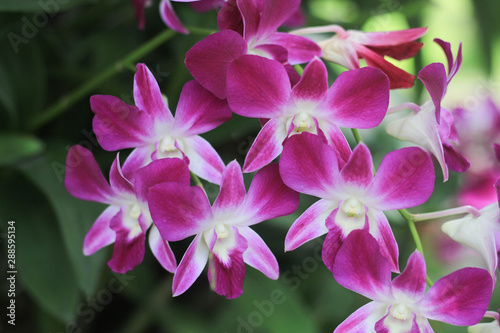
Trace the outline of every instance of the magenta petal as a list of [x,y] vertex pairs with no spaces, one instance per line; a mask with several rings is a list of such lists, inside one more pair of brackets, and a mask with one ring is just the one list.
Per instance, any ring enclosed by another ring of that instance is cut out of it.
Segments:
[[243,285],[246,269],[243,257],[243,253],[247,248],[248,244],[246,239],[239,234],[237,228],[233,228],[233,231],[235,239],[235,244],[233,248],[228,250],[228,253],[222,258],[212,251],[210,254],[208,272],[208,279],[211,286],[219,295],[223,295],[230,300],[239,297],[243,292]]
[[177,16],[173,10],[170,0],[162,0],[160,4],[160,13],[163,20],[168,27],[175,31],[181,33],[186,34],[190,33],[182,26],[182,24]]
[[336,197],[336,193],[340,182],[337,159],[335,150],[324,142],[319,136],[305,132],[298,135],[294,135],[287,140],[283,150],[279,165],[281,174],[285,183],[290,187],[299,192],[323,198],[329,198]]
[[196,135],[183,139],[185,144],[184,153],[189,159],[189,169],[198,176],[211,182],[216,184],[220,184],[223,171],[225,167],[222,160],[214,148],[210,145],[211,144],[200,136]]
[[150,188],[149,195],[149,208],[154,222],[163,238],[168,241],[177,241],[202,232],[211,226],[213,218],[210,205],[203,189],[197,186],[191,187],[187,185],[178,183],[160,183]]
[[127,157],[122,167],[122,172],[125,178],[132,182],[134,181],[136,173],[139,169],[145,166],[151,162],[151,156],[154,151],[154,145],[147,145],[149,146],[139,147],[134,149]]
[[110,222],[113,217],[119,212],[120,208],[117,206],[108,206],[104,211],[97,219],[85,237],[83,247],[83,252],[86,256],[91,255],[100,249],[114,242],[116,235],[114,231],[110,227]]
[[470,166],[470,163],[466,157],[459,152],[450,144],[444,142],[443,146],[443,150],[446,164],[451,171],[460,172],[464,172],[468,170]]
[[272,162],[282,152],[283,146],[283,142],[287,135],[285,124],[281,119],[272,119],[266,123],[259,133],[252,145],[245,159],[243,170],[246,173],[255,171]]
[[222,174],[222,178],[220,191],[213,205],[213,208],[221,212],[227,210],[236,211],[243,202],[246,195],[246,191],[241,168],[237,161],[230,162]]
[[320,126],[320,128],[324,133],[330,146],[335,148],[339,165],[339,169],[342,169],[347,162],[352,152],[346,138],[342,132],[335,124],[331,123],[323,122]]
[[[334,265],[337,254],[345,238],[345,236],[341,228],[335,224],[332,224],[324,241],[322,251],[322,259],[326,267],[333,273]],[[332,218],[336,215],[336,211],[331,214]]]
[[417,300],[421,299],[425,292],[426,286],[426,268],[425,261],[421,253],[415,250],[409,258],[405,270],[393,280],[392,285],[395,297],[398,298],[398,294],[409,296],[412,300]]
[[246,216],[242,225],[246,226],[258,223],[270,219],[291,214],[298,208],[299,200],[299,194],[288,187],[284,184],[279,174],[278,164],[270,164],[257,172],[254,177],[250,186],[244,205],[244,209]]
[[377,321],[384,317],[387,312],[387,305],[382,303],[374,302],[370,302],[357,310],[352,314],[334,330],[334,333],[356,333],[375,332],[375,325]]
[[436,113],[436,120],[439,124],[441,118],[440,114],[441,108],[441,101],[445,94],[447,86],[447,78],[446,71],[442,63],[433,63],[426,66],[419,72],[418,77],[422,82],[426,88],[430,95],[434,105]]
[[167,241],[163,240],[157,228],[153,225],[150,230],[149,235],[149,242],[150,248],[152,252],[163,268],[170,272],[175,272],[177,266],[175,257]]
[[461,325],[465,326],[477,324],[481,320],[487,309],[491,296],[493,283],[490,275],[487,270],[476,268],[463,268],[448,275],[438,280],[430,289],[422,300],[418,304],[421,314],[430,319],[445,322],[454,325]]
[[143,28],[144,30],[145,22],[145,17],[144,13],[145,7],[148,1],[149,0],[132,0],[135,12],[135,17],[138,22],[138,28],[142,30]]
[[165,182],[174,182],[183,184],[189,187],[191,175],[185,162],[178,158],[166,158],[153,161],[145,167],[140,169],[137,173],[134,185],[135,185],[135,189],[138,200],[146,203],[148,200],[148,192],[151,187],[157,184]]
[[370,185],[374,177],[373,174],[373,165],[371,153],[366,145],[361,143],[356,146],[349,159],[347,163],[341,171],[341,177],[345,184],[349,186],[353,186],[362,189]]
[[243,38],[237,32],[230,30],[224,30],[208,36],[194,45],[186,54],[185,64],[189,71],[193,76],[201,85],[221,99],[226,99],[226,76],[228,67],[232,61],[247,52],[247,44]]
[[221,100],[200,85],[197,81],[191,80],[185,84],[182,90],[176,110],[174,127],[176,131],[182,132],[186,136],[201,134],[209,131],[215,128],[231,118],[232,113],[225,100]]
[[426,26],[422,28],[416,28],[400,30],[396,31],[378,32],[368,32],[363,34],[366,39],[363,38],[362,44],[366,45],[375,46],[380,46],[395,45],[404,43],[415,40],[421,37],[426,33],[427,29]]
[[382,211],[379,211],[374,209],[370,209],[368,213],[369,227],[369,231],[372,236],[376,239],[380,247],[379,249],[381,254],[389,261],[391,267],[391,271],[395,272],[399,272],[399,266],[398,262],[399,252],[398,245],[387,218]]
[[243,33],[243,37],[248,41],[257,34],[258,27],[260,19],[260,14],[259,9],[254,1],[236,0],[237,6],[241,14],[244,29]]
[[250,228],[246,227],[238,228],[240,233],[247,241],[248,247],[243,254],[243,258],[244,262],[256,269],[259,270],[271,279],[276,280],[279,276],[279,268],[277,260],[269,248],[258,234]]
[[282,46],[288,51],[288,63],[293,65],[302,63],[306,63],[310,61],[315,57],[321,57],[322,51],[318,44],[309,39],[302,36],[293,35],[286,33],[274,33],[268,40],[268,42]]
[[[417,317],[414,311],[411,315],[411,319],[409,318],[405,320],[398,319],[391,315],[389,313],[378,321],[375,325],[375,333],[390,333],[394,332],[417,333],[424,333],[419,327],[417,321]],[[391,308],[397,305],[390,305],[388,311],[391,311]]]
[[123,210],[123,208],[114,216],[110,222],[110,227],[115,231],[116,235],[112,258],[108,262],[108,266],[115,272],[120,273],[124,273],[134,268],[141,263],[144,257],[145,249],[145,232],[142,225],[138,230],[140,222],[134,221],[137,224],[131,228],[129,218]]
[[495,154],[495,156],[499,162],[500,160],[500,144],[494,143],[493,142],[493,147]]
[[203,240],[203,235],[197,235],[191,243],[183,257],[174,275],[172,287],[173,296],[177,296],[185,292],[194,282],[198,278],[206,264],[209,254],[209,250],[206,244]]
[[321,199],[312,205],[293,223],[288,232],[285,239],[285,251],[291,251],[308,241],[323,235],[329,231],[324,224],[328,216],[337,207],[336,203],[329,200]]
[[337,126],[353,128],[371,128],[379,125],[385,116],[388,108],[389,100],[389,80],[385,74],[379,69],[368,67],[342,72],[335,81],[329,91],[323,108],[328,112],[335,121]]
[[91,108],[95,115],[93,122],[93,128],[100,145],[106,150],[111,151],[142,146],[151,141],[155,137],[154,124],[154,120],[151,115],[135,106],[128,105],[116,97],[105,95],[93,95],[90,100]]
[[284,64],[288,62],[288,52],[286,48],[282,46],[275,44],[262,44],[251,47],[253,50],[259,53],[259,56],[265,56],[265,58],[267,58],[275,60],[281,63],[282,64]]
[[142,110],[150,114],[155,120],[155,122],[159,122],[167,124],[171,124],[173,121],[173,117],[164,100],[157,82],[150,70],[143,64],[139,63],[136,67],[136,73],[134,79],[134,100],[137,107]]
[[328,90],[328,74],[325,65],[320,59],[316,58],[305,67],[302,77],[299,82],[294,87],[292,91],[292,95],[295,100],[302,100],[319,102],[326,94]]
[[271,0],[267,1],[263,1],[263,7],[259,24],[259,28],[258,31],[259,37],[263,37],[268,36],[276,31],[281,24],[282,24],[291,16],[297,11],[300,5],[301,0]]
[[217,20],[218,26],[220,31],[229,29],[234,31],[238,33],[243,37],[243,22],[242,17],[237,6],[236,0],[227,0],[229,1],[221,0],[225,2],[222,7],[219,11],[217,16]]
[[375,239],[367,232],[362,230],[354,230],[347,236],[337,254],[333,269],[333,273],[334,277],[339,284],[368,298],[380,301],[386,300],[391,295],[391,272],[389,262],[379,253],[379,246]]
[[462,44],[460,43],[458,48],[457,57],[455,63],[453,60],[453,56],[451,50],[451,44],[440,39],[436,38],[433,40],[442,48],[445,53],[447,59],[448,65],[448,84],[458,71],[461,65],[462,61]]
[[372,204],[378,209],[383,210],[402,209],[416,206],[424,203],[429,198],[433,191],[435,177],[433,165],[429,155],[423,149],[416,147],[407,147],[389,153],[384,157],[378,170],[369,192],[371,197],[377,201]]
[[110,183],[112,188],[117,192],[122,193],[126,195],[131,195],[133,198],[135,195],[135,190],[133,184],[127,179],[125,177],[122,172],[119,160],[119,153],[113,162],[110,171]]
[[66,161],[65,186],[67,191],[73,196],[80,199],[85,200],[111,204],[115,195],[114,191],[111,188],[104,177],[95,159],[89,150],[81,146],[75,145],[69,149]]
[[230,108],[236,113],[245,117],[258,118],[273,118],[282,114],[282,111],[289,99],[291,87],[288,75],[282,64],[276,61],[254,55],[244,55],[232,62],[229,66],[227,74],[227,97]]

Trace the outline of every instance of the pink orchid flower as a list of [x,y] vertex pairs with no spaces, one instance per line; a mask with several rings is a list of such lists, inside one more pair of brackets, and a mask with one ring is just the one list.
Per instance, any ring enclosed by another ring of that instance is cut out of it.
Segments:
[[110,244],[114,243],[113,258],[107,263],[114,272],[124,273],[132,269],[142,262],[144,256],[146,232],[149,228],[149,244],[153,253],[162,266],[170,272],[174,272],[176,268],[176,261],[168,243],[161,238],[157,228],[153,225],[147,202],[147,191],[151,183],[170,181],[183,182],[189,184],[190,178],[189,170],[183,161],[179,159],[171,159],[172,168],[170,173],[157,173],[157,164],[153,164],[145,174],[142,169],[137,172],[138,175],[133,183],[126,178],[121,169],[118,156],[114,161],[110,171],[110,184],[106,181],[90,151],[80,146],[73,146],[68,153],[66,165],[65,187],[70,194],[79,199],[103,203],[109,205],[98,218],[85,237],[83,251],[85,255],[90,255]]
[[322,57],[326,60],[339,64],[349,69],[356,69],[360,68],[359,58],[363,58],[366,62],[368,66],[379,68],[390,78],[390,89],[405,88],[411,88],[416,77],[395,66],[383,58],[386,56],[399,60],[407,59],[413,57],[421,48],[424,44],[414,41],[426,34],[427,28],[416,28],[396,31],[382,32],[364,32],[353,30],[345,30],[336,24],[322,27],[313,27],[296,30],[290,33],[299,35],[321,33],[335,33],[336,35],[329,39],[318,42],[323,51]]
[[424,203],[432,193],[434,185],[434,172],[432,162],[428,154],[419,148],[405,148],[386,154],[375,176],[370,152],[364,144],[360,144],[355,148],[345,166],[339,171],[335,150],[325,143],[320,138],[309,133],[304,133],[290,138],[285,145],[280,161],[280,173],[285,184],[296,191],[321,198],[309,208],[295,221],[286,235],[285,244],[285,251],[292,250],[312,239],[328,233],[323,245],[323,261],[331,271],[338,250],[345,238],[354,230],[361,229],[369,231],[376,239],[380,245],[381,251],[390,263],[392,271],[398,271],[398,247],[387,219],[382,211],[412,207]]
[[237,59],[228,68],[228,103],[234,112],[245,117],[270,119],[263,127],[246,156],[243,172],[251,172],[260,168],[269,163],[281,153],[283,141],[290,136],[304,131],[324,136],[330,145],[336,147],[341,162],[346,161],[350,154],[350,148],[338,126],[357,128],[371,128],[379,125],[386,113],[389,101],[389,82],[386,75],[377,68],[365,68],[342,73],[329,89],[326,67],[320,59],[316,58],[307,65],[299,82],[292,88],[284,68],[278,62],[256,56],[246,55]]
[[391,282],[391,265],[379,251],[377,242],[369,233],[360,230],[350,233],[339,251],[334,265],[333,274],[337,282],[344,287],[373,300],[356,311],[335,329],[334,333],[362,332],[366,333],[373,332],[400,333],[398,332],[427,333],[434,332],[427,319],[435,320],[459,326],[465,326],[477,324],[486,312],[492,292],[493,284],[491,278],[486,270],[477,268],[463,268],[441,278],[426,292],[426,270],[424,258],[417,249],[409,258],[406,269]]
[[434,39],[444,51],[448,61],[448,74],[442,63],[433,63],[423,68],[419,73],[418,77],[422,82],[431,96],[431,100],[420,106],[410,103],[406,103],[393,109],[395,110],[409,108],[412,112],[405,117],[391,122],[387,125],[386,130],[388,134],[400,140],[407,141],[417,144],[436,157],[443,172],[444,181],[448,181],[449,173],[448,169],[458,172],[465,172],[470,166],[469,160],[453,147],[452,142],[457,143],[458,137],[451,112],[441,107],[441,102],[446,92],[448,85],[459,69],[462,61],[462,52],[460,43],[456,61],[453,60],[450,44],[439,39]]
[[262,239],[249,226],[277,217],[293,213],[298,208],[299,194],[286,187],[280,178],[277,164],[270,165],[255,174],[247,195],[245,188],[241,169],[237,161],[232,161],[223,172],[220,192],[212,207],[202,189],[196,186],[175,182],[156,184],[149,189],[149,205],[154,222],[165,240],[177,241],[196,235],[177,268],[173,281],[173,295],[177,296],[183,293],[191,286],[201,273],[208,259],[209,264],[208,277],[211,287],[219,294],[231,299],[242,295],[245,272],[245,263],[261,271],[271,279],[278,279],[278,264],[274,256]]
[[213,129],[231,118],[232,114],[225,101],[221,101],[202,87],[194,80],[186,83],[182,90],[174,119],[165,101],[162,96],[158,85],[152,74],[144,64],[138,64],[134,84],[134,97],[136,106],[128,105],[117,97],[106,95],[95,95],[91,97],[90,103],[95,116],[93,122],[94,131],[101,146],[106,150],[110,151],[128,148],[136,148],[129,157],[132,161],[124,169],[124,174],[131,179],[134,171],[153,160],[168,157],[187,157],[189,161],[189,167],[192,172],[213,183],[220,183],[224,163],[211,145],[199,135]]
[[308,62],[321,54],[321,49],[312,41],[304,37],[277,32],[278,28],[299,9],[300,0],[236,0],[228,1],[219,13],[218,24],[221,31],[208,36],[196,44],[187,52],[185,62],[188,69],[195,79],[204,87],[222,99],[226,98],[226,77],[227,69],[233,61],[242,55],[251,54],[271,58],[285,65],[291,76],[292,80],[298,79],[298,75],[290,65]]
[[491,318],[495,319],[491,322],[487,323],[481,323],[468,328],[468,332],[471,333],[500,333],[500,309],[498,312],[488,311],[486,312],[485,317],[486,318]]

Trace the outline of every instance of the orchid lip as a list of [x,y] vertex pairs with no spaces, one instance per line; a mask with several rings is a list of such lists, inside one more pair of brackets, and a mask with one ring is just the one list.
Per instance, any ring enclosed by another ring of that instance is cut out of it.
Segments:
[[134,203],[125,208],[125,213],[124,224],[129,231],[128,236],[129,239],[133,239],[142,233],[142,229],[139,222],[139,218],[142,213],[141,209],[138,203]]
[[390,314],[393,318],[405,321],[411,318],[412,318],[412,311],[407,305],[403,304],[399,303],[401,304],[396,304],[392,306],[390,310]]
[[365,214],[365,209],[363,203],[361,202],[357,199],[351,197],[346,200],[345,200],[341,206],[342,211],[349,217],[359,217]]
[[[317,130],[315,121],[313,117],[309,113],[304,111],[300,111],[299,113],[294,116],[289,118],[287,122],[287,126],[286,127],[288,132],[290,132],[289,137],[290,136],[295,134],[299,134],[303,132],[308,132],[313,134],[317,134]],[[290,128],[293,124],[293,129],[291,132]]]

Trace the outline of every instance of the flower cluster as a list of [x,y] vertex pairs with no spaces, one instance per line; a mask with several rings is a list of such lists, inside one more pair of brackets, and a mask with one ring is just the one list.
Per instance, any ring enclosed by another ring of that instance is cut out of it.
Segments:
[[[274,280],[279,277],[278,261],[264,241],[250,226],[294,213],[299,206],[299,193],[320,198],[292,223],[284,241],[285,250],[290,251],[313,239],[324,235],[322,258],[337,283],[373,300],[355,312],[336,328],[334,332],[433,332],[428,319],[464,326],[476,325],[485,315],[496,319],[488,325],[498,328],[498,314],[487,310],[495,283],[500,251],[500,214],[498,198],[480,211],[468,207],[433,213],[411,214],[405,209],[423,205],[434,192],[435,172],[431,157],[436,158],[446,182],[450,171],[464,172],[471,166],[459,144],[457,113],[444,108],[441,104],[450,82],[459,70],[462,61],[461,44],[454,59],[449,43],[436,39],[447,59],[448,71],[442,63],[428,64],[418,74],[431,99],[420,106],[409,102],[389,109],[391,89],[412,87],[415,77],[385,60],[384,56],[400,59],[412,58],[424,45],[416,40],[426,32],[426,28],[366,33],[334,26],[306,28],[287,33],[277,31],[284,24],[292,25],[300,20],[300,0],[202,0],[191,3],[201,8],[221,7],[218,16],[219,31],[199,41],[186,53],[185,64],[194,79],[184,85],[173,116],[154,77],[145,64],[138,64],[133,84],[134,106],[113,96],[93,95],[89,102],[94,115],[93,127],[100,145],[107,151],[133,150],[121,163],[119,152],[111,167],[108,183],[91,152],[76,145],[69,150],[65,182],[67,190],[75,197],[109,205],[97,219],[85,238],[83,251],[87,256],[113,243],[113,255],[108,264],[113,271],[124,273],[136,267],[144,259],[146,232],[151,250],[162,266],[173,274],[173,296],[183,294],[201,274],[208,262],[208,281],[214,291],[231,299],[242,295],[247,264]],[[443,224],[443,231],[455,240],[475,250],[485,258],[486,268],[463,268],[443,277],[433,284],[428,277],[420,243],[414,229],[414,222],[466,212],[468,216]],[[233,112],[243,117],[260,119],[262,126],[241,167],[235,159],[226,165],[215,149],[201,135],[230,120]],[[409,108],[411,113],[386,125],[388,135],[417,145],[390,151],[376,167],[369,146],[360,141],[358,130],[378,127],[387,115]],[[399,210],[408,222],[418,245],[401,274],[398,243],[384,211]],[[179,32],[188,33],[173,12],[170,1],[161,0],[161,14],[167,25]],[[178,265],[168,243],[194,237]],[[329,85],[329,73],[322,58],[348,68]],[[210,202],[199,178],[219,186],[219,193],[214,202]],[[358,144],[352,149],[340,127],[352,129]],[[143,12],[147,1],[134,1],[140,26],[144,25]],[[309,33],[336,33],[320,43],[308,38]],[[246,189],[242,173],[254,173],[250,187]],[[500,147],[490,143],[491,153],[500,156]],[[367,66],[360,69],[359,57],[365,59]],[[400,274],[391,281],[391,273]],[[426,293],[426,282],[432,286]]]

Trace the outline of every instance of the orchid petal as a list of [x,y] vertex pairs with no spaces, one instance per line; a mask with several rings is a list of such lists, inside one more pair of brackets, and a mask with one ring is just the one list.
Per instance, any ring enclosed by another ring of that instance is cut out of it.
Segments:
[[140,30],[144,29],[145,23],[145,16],[144,12],[146,4],[147,4],[148,0],[133,0],[132,2],[134,7],[135,13],[135,17],[138,22],[138,27]]
[[280,168],[280,173],[285,183],[290,187],[299,192],[322,198],[334,198],[338,196],[339,176],[337,159],[335,150],[324,142],[319,136],[304,132],[304,133],[290,137],[285,144],[279,164]]
[[231,118],[232,113],[228,106],[226,101],[218,99],[217,97],[201,86],[198,82],[191,80],[185,84],[182,90],[177,107],[174,126],[175,130],[181,132],[186,136],[201,134],[209,131],[215,128]]
[[339,166],[339,170],[343,168],[347,162],[352,152],[350,147],[345,136],[342,132],[334,123],[330,123],[326,121],[319,120],[319,127],[324,133],[327,139],[329,145],[335,149]]
[[364,45],[369,49],[377,54],[381,56],[387,56],[393,58],[397,60],[402,60],[414,57],[420,50],[424,44],[420,42],[408,42],[396,45],[388,46],[376,46]]
[[157,228],[153,225],[150,230],[148,239],[149,241],[150,248],[152,252],[163,268],[172,273],[176,271],[177,266],[175,257],[167,241],[163,240]]
[[451,50],[451,44],[435,37],[434,42],[436,42],[442,48],[445,53],[448,63],[448,84],[458,71],[461,65],[462,61],[462,43],[459,44],[459,46],[456,59],[453,62],[453,56]]
[[122,167],[122,173],[126,179],[132,182],[134,181],[136,173],[139,169],[145,166],[151,162],[151,156],[154,151],[154,145],[150,145],[146,146],[140,147],[134,149],[127,157]]
[[242,18],[244,30],[243,32],[243,36],[247,41],[252,39],[257,33],[260,19],[260,15],[259,10],[256,5],[254,1],[248,1],[236,0],[237,6]]
[[219,98],[226,99],[226,76],[228,67],[232,61],[247,52],[247,44],[240,34],[231,30],[224,30],[208,36],[194,45],[186,54],[185,64],[191,74],[200,84]]
[[327,218],[330,214],[338,205],[336,202],[328,200],[321,199],[309,207],[292,225],[288,231],[285,240],[285,251],[290,251],[295,249],[303,244],[328,232],[328,230],[325,225]]
[[486,270],[477,268],[463,268],[448,275],[438,280],[430,289],[421,301],[416,305],[420,308],[419,312],[424,316],[432,320],[436,320],[448,323],[454,325],[473,325],[478,323],[482,318],[487,309],[491,296],[493,283],[490,275]]
[[316,57],[321,57],[322,51],[318,44],[307,38],[300,36],[294,35],[287,33],[282,33],[278,32],[271,35],[268,39],[268,43],[276,44],[284,47],[288,52],[288,63],[293,65],[297,64],[306,63],[310,61]]
[[436,120],[439,124],[441,117],[440,113],[441,111],[441,102],[444,97],[446,91],[447,85],[447,80],[446,71],[442,63],[433,63],[426,66],[419,72],[418,77],[422,82],[426,88],[430,95],[434,105],[435,111]]
[[435,175],[433,165],[429,155],[423,150],[417,147],[409,147],[393,151],[387,154],[382,161],[371,187],[368,191],[370,197],[374,199],[373,206],[380,210],[390,210],[407,208],[417,206],[424,203],[432,194],[434,187]]
[[143,146],[147,143],[154,141],[156,134],[154,130],[154,119],[149,113],[134,106],[128,105],[116,97],[107,95],[93,95],[90,100],[91,108],[95,115],[93,122],[93,128],[99,143],[103,149],[110,151]]
[[289,57],[287,49],[285,47],[275,44],[261,44],[252,47],[253,52],[251,53],[262,57],[275,60],[282,64],[288,63],[288,57]]
[[[378,321],[375,325],[375,329],[376,333],[421,333],[417,323],[415,313],[411,313],[411,318],[406,319],[400,319],[393,316],[389,313]],[[389,307],[389,312],[394,306],[398,305],[393,305]]]
[[123,195],[129,195],[135,198],[135,192],[134,185],[123,175],[119,160],[119,155],[119,153],[113,162],[110,171],[110,183],[112,188],[118,192]]
[[360,142],[355,148],[346,164],[341,171],[340,175],[345,185],[354,187],[362,189],[369,186],[373,180],[373,165],[371,153],[366,145]]
[[114,231],[110,227],[110,221],[121,209],[117,206],[109,206],[100,215],[94,223],[89,231],[85,237],[83,247],[83,253],[87,256],[91,255],[100,249],[110,244],[114,243],[116,235]]
[[390,263],[379,253],[379,246],[375,239],[367,232],[362,230],[353,230],[347,237],[337,254],[333,270],[334,277],[339,284],[366,297],[379,301],[383,301],[391,296],[391,276]]
[[154,222],[163,238],[168,241],[177,241],[202,232],[211,226],[212,222],[212,214],[210,205],[203,189],[197,186],[191,187],[187,185],[178,183],[159,183],[150,188],[149,195],[149,208]]
[[260,118],[274,118],[282,114],[282,110],[286,105],[289,99],[291,87],[288,76],[283,66],[279,62],[258,56],[254,55],[244,55],[233,61],[229,66],[227,74],[227,96],[229,105],[234,112],[245,117]]
[[189,33],[183,26],[179,19],[173,10],[170,0],[162,0],[160,3],[160,13],[163,20],[168,27],[175,31],[180,33],[187,34]]
[[445,161],[449,169],[456,172],[464,172],[468,170],[470,166],[470,162],[464,155],[459,152],[450,144],[444,142],[443,149]]
[[258,234],[250,228],[246,227],[239,228],[240,234],[248,241],[248,247],[243,254],[243,258],[244,262],[263,273],[271,279],[276,280],[279,276],[279,268],[277,260],[269,248]]
[[385,116],[388,108],[389,98],[389,81],[386,75],[378,69],[367,67],[341,73],[335,81],[329,91],[325,102],[322,106],[324,109],[323,113],[328,113],[334,120],[337,126],[353,128],[371,128],[379,125]]
[[300,0],[270,0],[262,2],[264,3],[259,24],[258,30],[258,34],[260,38],[265,38],[273,33],[275,33],[279,26],[281,25],[291,16],[297,11],[300,5]]
[[343,322],[335,329],[333,333],[351,333],[370,332],[374,332],[376,322],[382,318],[387,312],[387,305],[383,303],[375,302],[370,302],[357,310],[352,314]]
[[222,178],[219,195],[217,197],[213,205],[213,209],[223,213],[225,210],[234,211],[238,209],[243,202],[246,196],[246,191],[241,168],[237,161],[230,162],[222,174]]
[[239,9],[237,5],[236,0],[226,0],[228,1],[222,0],[225,1],[222,7],[219,11],[217,17],[217,23],[220,31],[227,30],[227,29],[232,30],[238,33],[242,36],[244,35],[243,28],[243,20]]
[[[322,259],[325,265],[329,270],[333,272],[335,260],[339,250],[348,234],[349,233],[345,234],[343,230],[339,226],[334,223],[330,223],[327,235],[323,243],[322,252]],[[337,214],[337,210],[336,210],[331,214],[332,218]]]
[[216,184],[220,184],[222,173],[224,169],[224,163],[214,148],[210,144],[209,142],[200,136],[195,135],[190,137],[183,138],[185,144],[184,153],[189,159],[189,169],[194,173],[204,179]]
[[317,101],[321,101],[328,91],[328,76],[326,68],[323,62],[319,59],[315,58],[306,66],[299,82],[294,87],[292,91],[292,95],[295,100]]
[[426,33],[427,29],[425,26],[420,28],[416,28],[400,30],[396,31],[378,32],[371,32],[363,33],[359,34],[359,39],[354,40],[355,42],[371,46],[380,46],[395,45],[404,43],[415,40],[421,37]]
[[405,270],[393,280],[392,285],[394,295],[396,299],[400,299],[406,297],[413,301],[421,299],[424,296],[426,287],[426,268],[425,261],[421,253],[415,250],[409,258]]
[[283,146],[283,142],[287,135],[285,124],[283,120],[279,119],[272,119],[266,123],[259,133],[252,145],[245,159],[243,170],[246,173],[255,171],[270,163],[274,159],[282,152]]
[[95,159],[90,151],[84,147],[75,145],[69,149],[66,161],[65,186],[67,191],[73,196],[79,199],[103,203],[110,204],[114,201],[115,193],[105,179]]
[[370,209],[367,214],[369,223],[369,231],[372,236],[376,239],[380,247],[379,249],[381,254],[387,259],[391,267],[391,271],[395,272],[399,272],[399,268],[398,261],[399,252],[398,245],[389,223],[386,217],[383,212],[375,209]]
[[197,235],[191,243],[183,257],[174,275],[172,287],[173,296],[177,296],[183,293],[191,286],[201,273],[206,265],[209,254],[209,249],[203,240],[202,235]]

